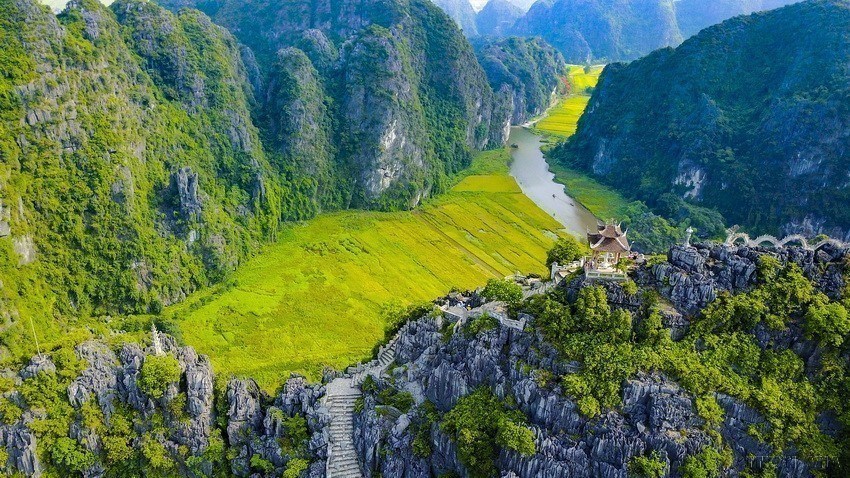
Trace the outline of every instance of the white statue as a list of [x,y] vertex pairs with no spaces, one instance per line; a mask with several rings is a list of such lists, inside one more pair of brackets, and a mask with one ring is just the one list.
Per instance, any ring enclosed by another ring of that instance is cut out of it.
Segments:
[[162,346],[159,333],[154,323],[152,323],[152,327],[151,331],[152,335],[152,342],[154,350],[154,354],[157,356],[160,356],[164,354],[163,349],[162,351]]
[[695,231],[692,227],[688,227],[686,231],[686,235],[685,239],[684,244],[685,247],[689,247],[691,246],[690,242],[693,234]]

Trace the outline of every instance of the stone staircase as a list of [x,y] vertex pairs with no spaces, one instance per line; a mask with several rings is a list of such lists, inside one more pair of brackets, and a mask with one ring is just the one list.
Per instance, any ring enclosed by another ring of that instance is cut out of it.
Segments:
[[377,359],[368,363],[349,368],[349,373],[332,381],[327,386],[324,402],[331,416],[326,473],[327,478],[363,478],[353,441],[353,415],[356,401],[361,395],[360,386],[368,375],[378,376],[392,363],[395,357],[395,342],[393,341],[381,350]]

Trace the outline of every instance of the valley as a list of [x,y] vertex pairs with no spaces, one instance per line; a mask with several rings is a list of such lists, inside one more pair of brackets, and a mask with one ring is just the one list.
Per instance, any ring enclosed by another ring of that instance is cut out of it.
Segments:
[[508,153],[502,149],[479,154],[465,176],[448,192],[413,212],[349,211],[322,215],[302,224],[287,226],[277,241],[240,268],[228,282],[191,296],[186,302],[165,310],[165,315],[177,319],[185,342],[210,357],[218,373],[250,376],[271,391],[294,371],[319,380],[323,366],[340,368],[365,358],[383,335],[385,312],[410,304],[429,301],[451,289],[474,289],[493,277],[504,277],[517,271],[545,274],[545,256],[562,226],[521,192],[508,170]]
[[[561,170],[554,179],[539,149],[546,143],[534,132],[514,126],[508,141],[519,148],[481,152],[450,191],[412,212],[346,211],[321,215],[302,223],[285,227],[278,240],[243,266],[226,282],[192,296],[186,301],[165,311],[166,316],[177,320],[185,342],[211,357],[216,371],[255,378],[262,387],[273,390],[295,372],[318,381],[325,366],[339,369],[366,358],[385,330],[387,314],[410,305],[429,301],[453,289],[474,289],[490,279],[520,272],[546,275],[545,256],[558,234],[569,233],[580,237],[595,224],[595,216],[606,217],[627,202],[616,193],[596,183],[577,172]],[[588,89],[594,86],[603,66],[586,69],[572,65],[567,72],[572,92],[548,112],[536,129],[550,135],[555,128],[574,131],[581,112],[574,109],[586,105]],[[554,180],[567,185],[570,198]]]
[[587,68],[571,64],[568,71],[569,85],[569,92],[547,111],[547,115],[532,124],[535,130],[559,139],[567,138],[576,132],[578,121],[588,104],[592,90],[595,86],[605,65],[592,66]]

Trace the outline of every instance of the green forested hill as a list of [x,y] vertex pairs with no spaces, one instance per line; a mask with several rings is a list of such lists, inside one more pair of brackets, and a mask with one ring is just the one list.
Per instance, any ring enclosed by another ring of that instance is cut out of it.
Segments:
[[[223,1],[161,0],[162,4],[176,11],[187,6],[199,8],[229,30],[246,46],[244,57],[254,72],[252,79],[263,113],[260,128],[278,136],[288,165],[292,156],[316,155],[328,167],[329,175],[347,179],[331,184],[341,193],[333,198],[320,193],[316,206],[323,211],[352,205],[392,209],[407,208],[444,189],[446,178],[469,165],[472,150],[503,143],[503,118],[494,117],[494,96],[467,40],[449,17],[428,0],[358,1],[344,0],[327,3],[316,0]],[[287,97],[292,90],[288,84],[308,93],[310,101]],[[296,174],[305,170],[295,163]],[[319,173],[308,168],[307,174]]]
[[741,224],[752,230],[821,233],[845,236],[850,228],[850,216],[845,206],[850,198],[847,179],[850,169],[850,78],[847,67],[850,51],[850,3],[844,0],[813,0],[765,13],[735,19],[705,30],[676,49],[665,49],[627,65],[611,65],[606,69],[572,140],[552,154],[565,163],[585,170],[662,210],[668,192],[717,209],[733,224]]
[[146,0],[120,0],[107,7],[93,0],[74,1],[58,16],[35,0],[0,0],[0,315],[4,350],[16,354],[32,351],[32,340],[21,340],[31,317],[41,337],[54,337],[70,323],[111,314],[154,313],[203,286],[221,280],[262,243],[275,237],[281,222],[306,219],[324,211],[356,207],[405,210],[446,189],[450,177],[470,164],[472,151],[503,142],[505,118],[494,118],[494,95],[469,43],[446,15],[426,1],[375,3],[363,8],[339,8],[316,15],[311,22],[292,12],[319,5],[282,3],[272,12],[252,3],[204,3],[219,21],[230,20],[246,46],[200,11],[180,8],[174,13]]
[[0,223],[1,314],[5,320],[5,345],[14,351],[23,345],[14,335],[22,331],[21,321],[32,316],[46,336],[55,331],[61,317],[84,317],[94,313],[155,311],[230,270],[258,241],[275,234],[289,190],[277,177],[261,145],[249,112],[251,98],[237,44],[230,35],[198,13],[173,14],[146,2],[119,1],[110,9],[92,0],[84,0],[58,17],[33,0],[0,1],[0,196],[3,205]]
[[561,54],[550,45],[538,38],[528,38],[508,37],[510,38],[481,40],[475,42],[476,55],[486,74],[489,82],[496,95],[498,116],[510,120],[510,124],[522,124],[530,118],[542,113],[549,107],[562,82],[567,67]]

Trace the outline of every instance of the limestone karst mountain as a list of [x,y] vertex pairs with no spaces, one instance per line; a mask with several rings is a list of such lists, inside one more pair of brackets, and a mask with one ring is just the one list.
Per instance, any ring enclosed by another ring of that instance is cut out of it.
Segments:
[[847,69],[850,42],[846,34],[850,25],[850,4],[844,0],[812,0],[764,13],[733,19],[703,31],[676,49],[664,49],[627,65],[618,64],[607,67],[572,140],[553,156],[581,168],[663,210],[663,194],[670,192],[699,204],[717,208],[731,224],[746,224],[752,231],[826,233],[838,238],[850,235],[850,216],[844,206],[850,193],[846,179],[850,173],[850,76]]
[[[322,211],[354,207],[405,209],[442,190],[447,178],[468,166],[472,151],[502,144],[511,112],[497,107],[495,97],[469,43],[446,15],[426,1],[375,4],[325,13],[317,2],[279,2],[277,13],[261,12],[250,1],[202,5],[241,35],[238,39],[197,10],[179,8],[192,2],[171,2],[175,13],[144,0],[119,0],[108,7],[93,0],[74,1],[58,16],[35,0],[7,0],[1,3],[0,148],[0,269],[4,274],[0,311],[10,336],[26,332],[19,318],[34,315],[47,336],[59,330],[62,318],[116,312],[156,312],[205,284],[217,282],[263,242],[274,238],[281,222],[309,218]],[[317,12],[312,24],[292,12],[312,8]],[[255,21],[260,12],[267,23]]]
[[522,9],[507,0],[491,0],[476,16],[477,31],[479,35],[486,36],[494,36],[499,37],[506,36],[516,22],[525,13]]
[[472,5],[468,0],[433,0],[434,4],[436,5],[449,15],[461,29],[467,37],[476,37],[479,33],[477,27],[476,18],[477,14]]
[[665,46],[675,46],[701,29],[735,16],[778,7],[799,0],[724,0],[716,1],[694,0],[540,0],[533,5],[525,15],[516,22],[511,34],[526,36],[540,36],[561,51],[569,62],[575,63],[632,60]]

